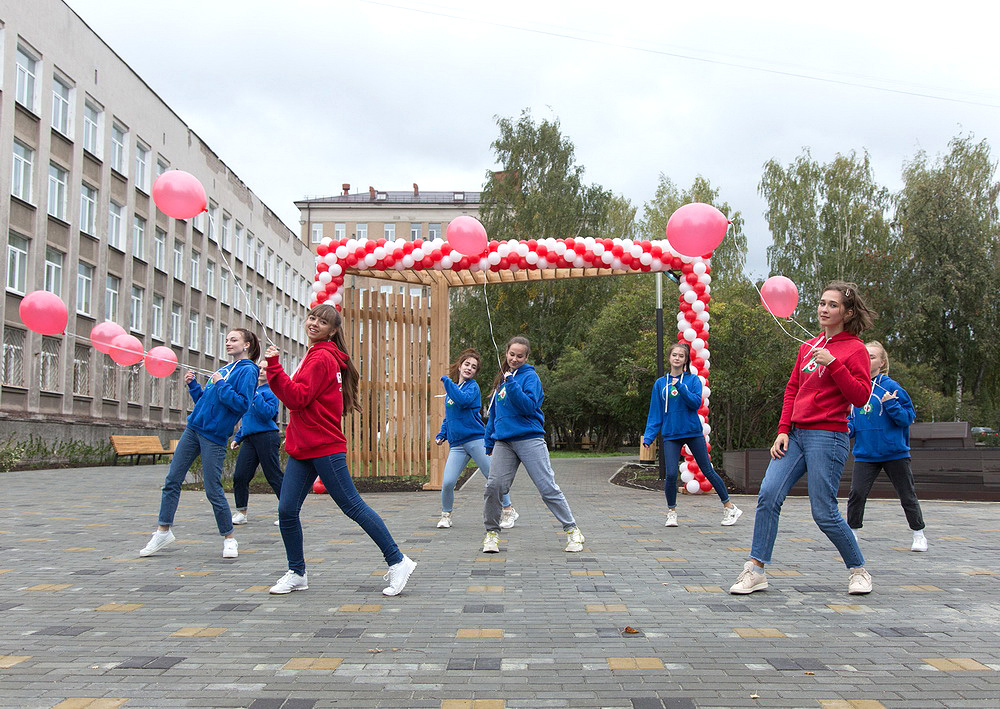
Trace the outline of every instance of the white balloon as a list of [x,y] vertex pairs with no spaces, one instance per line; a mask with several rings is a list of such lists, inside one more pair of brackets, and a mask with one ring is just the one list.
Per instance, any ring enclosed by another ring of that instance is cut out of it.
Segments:
[[622,270],[623,266],[622,262],[617,258],[614,258],[610,265],[613,270]]
[[682,281],[678,287],[679,292],[682,294],[693,291],[693,287],[685,281]]
[[696,338],[696,339],[692,341],[692,346],[693,350],[698,351],[704,349],[706,345],[705,341],[700,338]]
[[415,260],[412,254],[405,254],[401,260],[401,262],[405,268],[412,268],[415,262]]
[[703,435],[707,435],[711,433],[711,426],[707,423],[703,423],[702,425]]
[[609,251],[604,251],[601,256],[601,260],[604,264],[609,265],[615,260],[613,254]]
[[385,247],[376,247],[372,253],[375,256],[376,260],[381,260],[385,258],[386,252]]
[[332,295],[330,299],[334,305],[340,304],[344,298],[341,293],[337,292]]
[[711,275],[706,273],[699,276],[699,282],[707,286],[707,285],[711,283],[712,279]]
[[703,332],[709,332],[711,327],[709,323],[705,322],[703,326]]
[[692,269],[695,274],[699,276],[706,273],[706,264],[702,261],[694,263]]
[[355,252],[359,245],[359,241],[353,238],[349,238],[346,243],[346,247],[348,252]]
[[689,290],[683,294],[683,298],[686,303],[692,304],[698,300],[697,295],[693,290]]
[[[705,358],[704,360],[704,364],[703,366],[706,371],[711,369],[710,359]],[[704,359],[704,354],[703,357]]]
[[700,257],[692,257],[684,255],[680,255],[680,258],[683,263],[691,263],[697,260]]
[[329,266],[333,266],[337,261],[337,256],[333,253],[329,253],[320,260],[325,263]]
[[440,261],[440,265],[442,270],[451,269],[454,264],[453,259],[448,255],[443,255]]
[[328,272],[320,272],[318,275],[318,282],[324,284],[329,284],[332,280],[332,275]]
[[314,281],[311,286],[314,293],[318,293],[325,290],[325,285],[319,281]]
[[599,256],[605,253],[605,248],[603,243],[594,243],[591,249],[594,254]]
[[529,251],[525,256],[526,262],[533,265],[538,263],[540,257],[539,257],[537,253],[533,251]]
[[697,313],[702,313],[705,309],[705,303],[699,300],[695,300],[692,304],[692,310]]
[[686,488],[689,493],[694,494],[700,494],[701,492],[700,482],[694,479],[692,479],[686,483]]
[[566,244],[561,241],[557,241],[554,247],[554,249],[557,255],[564,255],[567,249]]
[[678,467],[679,471],[681,474],[690,472],[689,469],[688,463],[686,461],[682,461],[679,465]]
[[703,399],[707,399],[709,398],[711,394],[711,390],[709,387],[705,386],[704,388],[703,386]]
[[[699,375],[699,377],[698,377],[701,382],[703,386],[707,385],[707,379],[703,376]],[[704,389],[703,392],[703,398],[705,397],[704,393]]]
[[707,360],[710,358],[711,354],[710,350],[706,347],[703,351],[701,355],[703,359]]
[[551,265],[549,261],[544,257],[539,257],[537,264],[537,268],[542,269],[549,268]]
[[341,265],[335,263],[330,267],[329,272],[332,276],[339,276],[343,273],[343,269]]
[[629,252],[633,259],[639,259],[643,253],[641,246],[636,244],[634,244],[629,247]]
[[653,257],[650,264],[653,271],[660,271],[664,270],[664,265],[662,261],[658,258]]
[[522,258],[527,256],[530,250],[527,244],[523,242],[519,242],[516,246],[514,250]]
[[711,293],[711,286],[709,285],[705,285],[705,294],[708,295]]
[[346,258],[349,252],[346,246],[342,245],[336,248],[335,253],[338,260],[342,260]]
[[484,257],[479,259],[478,266],[479,264],[479,269],[484,271],[489,269],[491,262],[487,257]]
[[692,328],[688,328],[684,330],[683,335],[685,340],[690,343],[696,339],[696,331]]
[[494,252],[490,252],[486,258],[489,265],[495,265],[499,264],[502,258],[498,250]]
[[366,266],[370,268],[376,266],[377,260],[374,253],[369,253],[364,257],[363,261]]
[[642,265],[648,266],[652,264],[653,258],[651,254],[644,252],[639,255],[639,260]]
[[694,479],[694,474],[688,471],[683,471],[680,475],[681,480],[685,485]]
[[425,251],[421,248],[415,248],[411,253],[412,257],[414,261],[421,261],[425,256]]
[[703,310],[698,312],[697,313],[697,318],[706,324],[710,318],[710,312]]

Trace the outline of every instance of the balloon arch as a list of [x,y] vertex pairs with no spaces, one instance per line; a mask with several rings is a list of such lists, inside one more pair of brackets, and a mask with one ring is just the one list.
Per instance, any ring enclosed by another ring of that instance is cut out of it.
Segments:
[[[671,272],[679,281],[677,340],[691,344],[692,362],[704,384],[704,399],[699,411],[707,441],[710,437],[709,410],[711,252],[697,258],[677,254],[667,241],[584,238],[490,241],[478,258],[461,254],[445,240],[325,239],[317,247],[313,305],[325,302],[345,311],[345,332],[354,359],[362,370],[363,412],[352,418],[350,465],[357,475],[405,475],[430,470],[428,489],[440,489],[446,450],[428,443],[444,415],[444,400],[431,391],[430,381],[447,370],[450,360],[448,291],[455,287],[585,277],[613,276],[653,272]],[[345,282],[348,275],[430,288],[429,303],[381,292],[377,286]],[[686,447],[680,475],[690,491],[711,489]]]

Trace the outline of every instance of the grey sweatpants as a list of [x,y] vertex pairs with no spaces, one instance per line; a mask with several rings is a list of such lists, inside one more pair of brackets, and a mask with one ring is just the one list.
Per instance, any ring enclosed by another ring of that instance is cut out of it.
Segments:
[[492,452],[490,471],[484,494],[484,523],[487,531],[498,531],[502,510],[501,497],[509,492],[519,465],[523,465],[547,506],[566,531],[576,526],[571,510],[563,493],[555,482],[546,444],[542,437],[515,441],[496,441]]

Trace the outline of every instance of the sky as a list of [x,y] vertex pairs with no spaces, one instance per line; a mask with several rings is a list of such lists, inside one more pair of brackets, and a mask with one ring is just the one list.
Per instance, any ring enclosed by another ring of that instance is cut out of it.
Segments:
[[836,3],[591,1],[327,0],[175,0],[171,3],[130,0],[67,0],[70,5],[292,230],[298,231],[297,199],[339,194],[342,182],[357,190],[411,190],[480,190],[488,170],[499,168],[490,145],[497,136],[496,117],[516,117],[528,108],[536,120],[558,118],[586,180],[629,198],[639,209],[652,198],[661,172],[683,189],[701,174],[720,190],[720,198],[743,213],[749,248],[747,270],[754,276],[767,276],[766,250],[771,241],[758,188],[764,162],[790,163],[806,148],[822,163],[852,151],[869,151],[877,181],[897,191],[903,165],[922,150],[932,157],[944,152],[951,137],[970,133],[1000,151],[1000,72],[996,72],[995,37],[1000,4],[954,0],[947,4],[886,1]]

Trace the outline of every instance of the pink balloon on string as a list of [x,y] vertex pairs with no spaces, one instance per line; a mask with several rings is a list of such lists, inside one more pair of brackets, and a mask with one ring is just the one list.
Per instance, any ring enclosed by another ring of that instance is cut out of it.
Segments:
[[93,345],[99,351],[106,354],[110,353],[111,344],[115,337],[126,334],[124,329],[116,323],[109,321],[105,321],[97,325],[92,329],[90,337]]
[[144,356],[144,349],[140,340],[132,335],[126,334],[122,334],[117,336],[113,339],[108,353],[115,362],[124,366],[131,366],[143,360]]
[[786,318],[791,316],[798,304],[799,296],[797,286],[789,278],[782,276],[773,276],[764,282],[760,290],[762,303],[766,309],[776,317]]
[[453,249],[465,256],[476,257],[483,253],[488,248],[488,237],[485,227],[474,217],[464,215],[456,218],[449,223],[446,232],[446,239]]
[[68,320],[68,309],[61,299],[53,293],[41,289],[27,294],[22,300],[19,306],[19,313],[22,320],[29,329],[47,335],[52,335],[64,333]]
[[696,202],[684,205],[673,212],[668,221],[666,229],[666,236],[673,250],[682,255],[690,257],[700,257],[714,250],[725,238],[730,222],[722,212],[710,205]]
[[176,353],[170,347],[158,346],[151,349],[145,356],[145,366],[151,375],[157,377],[166,377],[172,374],[177,368],[178,360]]
[[188,219],[207,211],[207,196],[204,188],[198,179],[189,173],[181,170],[169,170],[158,177],[154,183],[152,194],[154,201],[159,209],[169,216],[178,219]]

